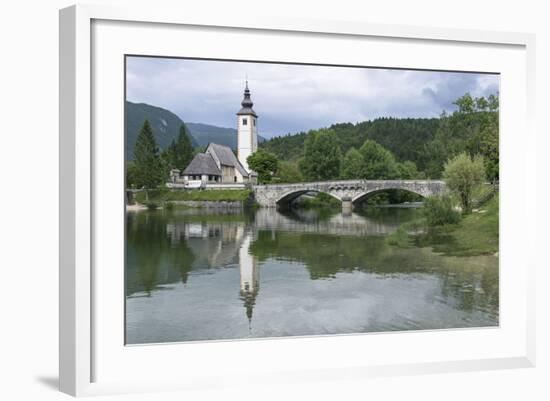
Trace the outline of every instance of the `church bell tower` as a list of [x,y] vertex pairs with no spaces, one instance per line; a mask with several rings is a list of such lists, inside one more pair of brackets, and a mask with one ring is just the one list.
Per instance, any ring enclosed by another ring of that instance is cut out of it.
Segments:
[[246,81],[243,100],[241,103],[242,108],[240,110],[237,114],[237,157],[240,162],[249,173],[250,171],[247,161],[248,156],[257,151],[257,115],[253,109],[253,104],[248,86],[248,81]]

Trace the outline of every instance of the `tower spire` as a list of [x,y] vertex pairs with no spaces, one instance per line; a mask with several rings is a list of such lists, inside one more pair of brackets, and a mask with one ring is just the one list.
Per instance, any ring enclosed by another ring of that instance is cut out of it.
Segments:
[[256,117],[258,117],[257,116],[252,107],[254,103],[253,103],[248,85],[248,80],[246,80],[245,83],[245,87],[243,97],[243,99],[241,103],[242,109],[236,114],[241,115],[250,114]]
[[237,113],[237,156],[239,161],[247,172],[251,172],[248,165],[247,158],[253,153],[257,151],[257,126],[256,122],[258,117],[253,108],[254,103],[251,98],[251,94],[248,84],[247,74],[245,77],[245,85],[243,97],[241,104],[241,108]]

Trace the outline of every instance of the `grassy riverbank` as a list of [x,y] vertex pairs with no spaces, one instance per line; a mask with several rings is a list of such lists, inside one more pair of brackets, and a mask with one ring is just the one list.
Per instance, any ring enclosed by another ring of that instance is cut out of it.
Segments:
[[145,192],[137,192],[134,199],[139,203],[145,203],[152,202],[161,204],[166,202],[183,201],[197,201],[230,202],[240,201],[244,202],[248,200],[250,196],[250,190],[246,189],[236,190],[188,190],[190,189],[182,190],[159,189],[147,191],[147,195]]
[[[471,256],[497,254],[499,243],[499,197],[497,193],[493,198],[478,209],[467,215],[457,224],[434,227],[428,227],[425,220],[418,220],[401,226],[398,230],[388,237],[388,241],[391,246],[406,247],[412,245],[431,247],[437,252],[452,256]],[[422,227],[423,234],[413,234]]]

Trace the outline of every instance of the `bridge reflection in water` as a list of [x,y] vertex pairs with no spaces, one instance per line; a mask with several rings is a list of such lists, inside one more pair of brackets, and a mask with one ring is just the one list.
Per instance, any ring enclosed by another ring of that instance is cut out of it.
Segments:
[[337,213],[325,219],[319,220],[317,217],[317,212],[313,210],[280,210],[276,213],[269,209],[264,208],[258,210],[255,216],[255,228],[261,230],[269,230],[294,231],[308,233],[317,233],[333,235],[356,236],[371,236],[386,235],[396,230],[400,224],[399,219],[391,220],[377,220],[373,218],[369,218],[358,213]]
[[278,231],[340,236],[350,237],[379,236],[386,235],[394,231],[400,224],[398,219],[382,221],[366,217],[356,213],[347,214],[343,213],[336,213],[324,219],[319,219],[315,211],[302,211],[292,210],[276,212],[271,209],[260,209],[255,213],[253,225],[242,222],[209,222],[208,220],[199,222],[170,222],[166,224],[166,232],[173,247],[184,241],[194,254],[195,265],[201,266],[206,265],[210,268],[232,267],[236,262],[239,266],[240,278],[240,297],[246,310],[247,319],[251,320],[256,297],[259,291],[259,272],[257,259],[252,253],[250,249],[259,232],[266,234],[274,238]]
[[[381,220],[366,217],[357,213],[336,213],[324,219],[319,219],[316,210],[289,210],[276,212],[271,209],[260,209],[255,212],[253,226],[249,226],[245,223],[184,223],[167,223],[167,233],[173,245],[183,239],[187,241],[197,259],[207,257],[210,267],[222,267],[230,265],[237,259],[240,273],[240,295],[245,305],[247,317],[251,319],[255,301],[259,288],[259,277],[257,260],[251,253],[250,248],[254,237],[258,238],[258,232],[268,233],[273,238],[278,231],[289,232],[306,233],[350,237],[379,236],[387,235],[396,230],[404,220],[398,218]],[[197,239],[208,239],[208,241],[197,241]]]
[[[469,263],[481,264],[483,268],[471,270],[467,259],[457,262],[421,248],[396,250],[388,246],[384,237],[414,215],[414,210],[380,210],[371,214],[352,213],[348,215],[337,213],[321,217],[315,211],[277,211],[273,209],[260,209],[252,214],[224,214],[193,210],[176,210],[170,213],[148,212],[127,215],[127,264],[126,268],[127,324],[127,343],[135,343],[357,332],[420,328],[455,327],[498,324],[498,268],[492,259],[474,258]],[[380,300],[391,300],[373,315],[369,305]],[[436,308],[442,309],[433,316],[425,315]],[[413,309],[420,311],[414,316]]]

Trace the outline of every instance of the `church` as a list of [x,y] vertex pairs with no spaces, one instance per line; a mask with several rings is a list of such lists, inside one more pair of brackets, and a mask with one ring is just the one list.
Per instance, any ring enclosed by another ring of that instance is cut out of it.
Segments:
[[257,150],[257,115],[253,109],[253,104],[248,86],[248,81],[246,81],[243,99],[241,103],[241,108],[237,113],[237,156],[230,147],[214,143],[210,143],[204,153],[198,153],[181,173],[176,169],[171,171],[170,176],[171,181],[168,185],[172,187],[182,186],[186,188],[213,186],[220,184],[238,184],[257,183],[257,174],[248,167],[247,158]]

